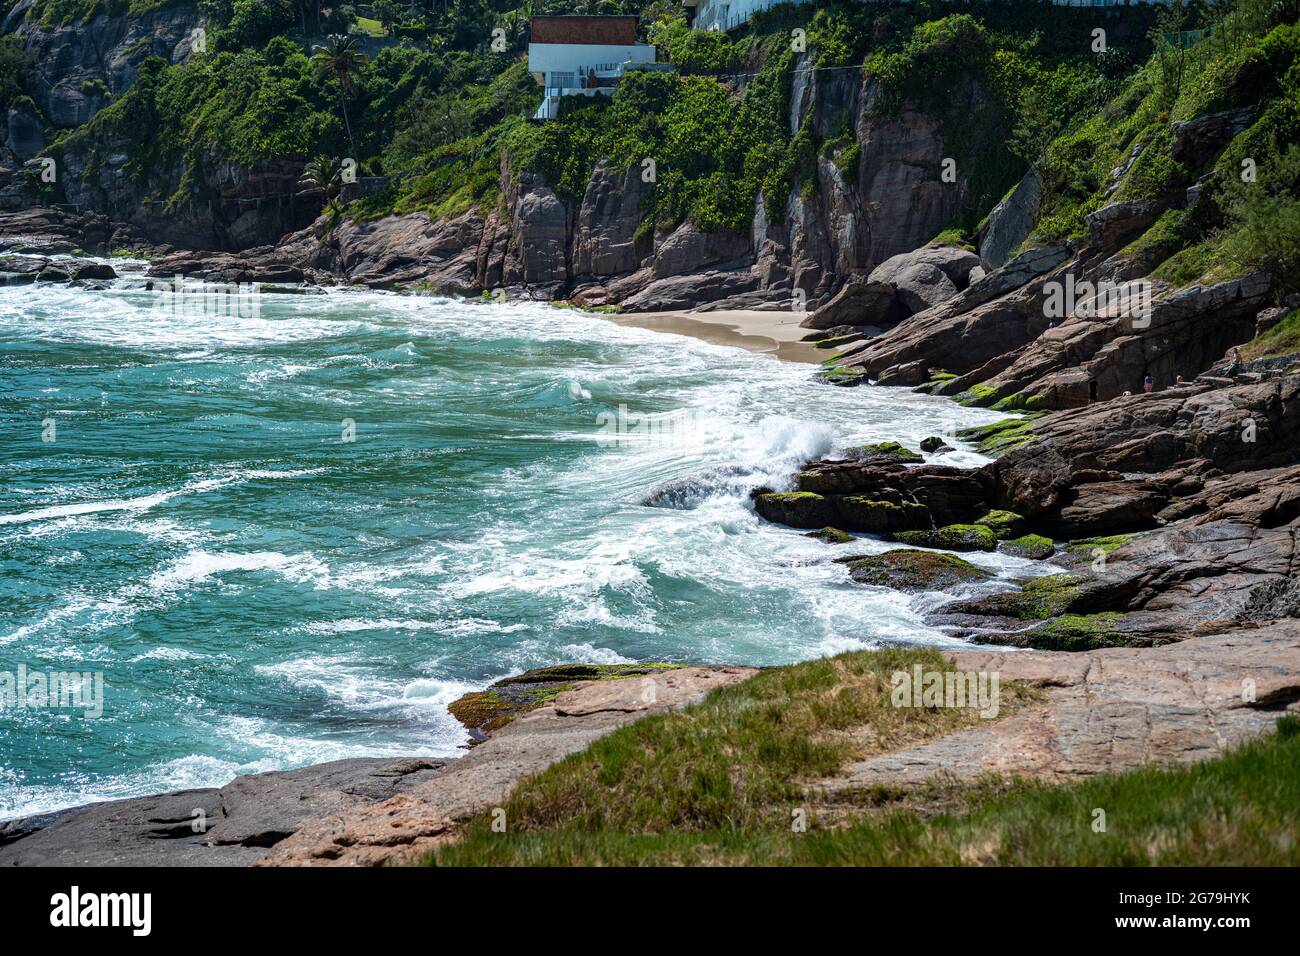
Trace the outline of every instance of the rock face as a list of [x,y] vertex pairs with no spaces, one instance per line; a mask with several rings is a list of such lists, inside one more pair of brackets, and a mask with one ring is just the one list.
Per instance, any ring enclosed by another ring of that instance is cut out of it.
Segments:
[[37,81],[28,85],[44,117],[54,126],[67,129],[82,125],[133,83],[139,64],[152,55],[174,64],[187,61],[192,49],[196,30],[207,22],[194,3],[171,4],[141,15],[98,13],[88,21],[46,25],[28,16],[35,0],[18,0],[0,26],[0,34],[17,33],[29,54]]
[[4,145],[20,163],[38,155],[45,147],[44,132],[39,118],[26,105],[17,105],[9,109],[7,116],[7,133]]
[[1017,185],[1014,190],[990,211],[978,235],[978,246],[981,258],[995,268],[1004,265],[1016,250],[1029,236],[1037,220],[1041,199],[1041,180],[1036,172],[1031,171]]
[[150,797],[114,801],[0,823],[0,866],[243,866],[264,858],[273,846],[318,817],[387,800],[404,792],[447,766],[449,761],[438,759],[364,758],[338,761],[292,771],[238,777],[225,787],[183,791]]
[[579,211],[573,242],[573,272],[579,276],[614,276],[635,271],[648,250],[637,248],[636,233],[642,218],[642,198],[645,188],[639,167],[635,166],[621,172],[615,171],[606,159],[597,163]]

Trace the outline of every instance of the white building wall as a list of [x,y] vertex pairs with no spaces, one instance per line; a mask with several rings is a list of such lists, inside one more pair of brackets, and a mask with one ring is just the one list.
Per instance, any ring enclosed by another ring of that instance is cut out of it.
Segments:
[[656,52],[654,45],[640,44],[626,45],[564,44],[530,43],[528,55],[529,71],[547,88],[578,86],[576,78],[594,70],[600,73],[615,70],[628,62],[640,63],[655,62]]

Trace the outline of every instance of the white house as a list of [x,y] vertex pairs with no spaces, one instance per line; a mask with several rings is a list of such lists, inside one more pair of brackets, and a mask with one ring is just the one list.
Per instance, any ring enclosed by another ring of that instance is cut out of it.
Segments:
[[[729,31],[742,26],[756,13],[785,3],[802,4],[809,0],[683,0],[683,6],[694,11],[693,25],[696,29]],[[1147,3],[1167,3],[1171,0],[1051,0],[1054,4],[1064,6],[1097,7]]]
[[633,16],[533,16],[531,20],[531,33],[528,53],[529,71],[546,92],[534,119],[552,119],[558,116],[561,97],[571,95],[611,95],[626,70],[633,68],[654,68],[657,53],[653,45],[638,43],[636,39],[637,18]]

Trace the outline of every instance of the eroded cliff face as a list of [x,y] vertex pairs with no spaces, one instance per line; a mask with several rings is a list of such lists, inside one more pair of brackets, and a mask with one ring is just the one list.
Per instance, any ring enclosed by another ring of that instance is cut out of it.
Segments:
[[207,22],[194,3],[185,3],[138,15],[100,13],[91,20],[63,25],[44,25],[27,17],[35,0],[18,0],[0,26],[0,34],[14,33],[22,39],[31,59],[33,75],[29,88],[47,123],[57,128],[70,129],[84,124],[111,101],[111,97],[125,92],[134,82],[138,65],[152,55],[174,64],[187,61],[196,41],[196,31]]
[[[955,182],[942,181],[946,151],[942,118],[913,102],[895,111],[881,110],[878,84],[850,70],[827,75],[795,72],[790,119],[792,131],[810,127],[817,139],[844,143],[817,157],[814,178],[782,197],[758,197],[749,234],[704,231],[688,221],[672,229],[649,230],[644,223],[647,198],[654,185],[643,180],[640,166],[621,167],[605,159],[597,164],[580,201],[567,200],[538,172],[512,169],[508,155],[502,161],[500,208],[486,214],[477,210],[444,223],[421,216],[396,217],[390,222],[312,227],[313,242],[288,236],[279,253],[310,269],[336,270],[342,280],[372,285],[412,285],[470,294],[499,289],[510,295],[544,299],[567,298],[584,305],[616,304],[631,311],[688,308],[708,303],[746,307],[815,307],[831,298],[851,275],[864,275],[889,257],[918,247],[949,225],[969,204],[969,184],[959,169]],[[977,83],[968,80],[954,91],[958,110],[976,113],[988,100]],[[339,250],[335,255],[303,254],[307,247]]]

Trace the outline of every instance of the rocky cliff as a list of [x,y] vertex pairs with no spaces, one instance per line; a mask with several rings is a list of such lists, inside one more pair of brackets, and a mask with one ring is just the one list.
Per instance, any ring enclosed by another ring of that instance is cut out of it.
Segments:
[[206,21],[194,2],[179,2],[141,14],[129,14],[125,8],[115,12],[97,12],[91,19],[60,23],[44,23],[33,8],[37,0],[18,0],[0,24],[0,35],[18,35],[29,55],[32,69],[28,88],[46,123],[57,129],[71,129],[82,125],[133,84],[139,64],[152,55],[174,64],[187,61]]

